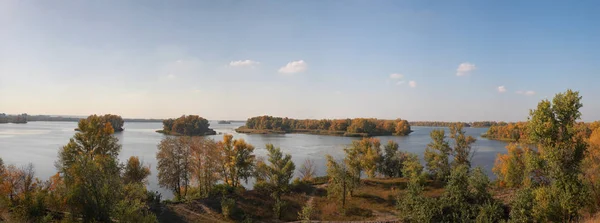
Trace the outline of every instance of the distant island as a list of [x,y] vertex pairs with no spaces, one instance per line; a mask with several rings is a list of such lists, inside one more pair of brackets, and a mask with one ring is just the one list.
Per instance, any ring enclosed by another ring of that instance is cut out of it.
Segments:
[[231,124],[231,121],[221,120],[217,122],[219,123],[217,124]]
[[163,121],[163,130],[157,130],[156,132],[162,133],[168,135],[183,136],[195,136],[216,135],[216,131],[209,128],[210,124],[208,120],[201,117],[197,115],[184,115],[176,119],[168,119]]
[[[40,121],[57,122],[77,122],[82,119],[86,119],[83,117],[67,116],[45,115],[29,115],[25,113],[20,115],[9,115],[4,113],[0,113],[0,124],[5,123],[23,123]],[[151,119],[129,118],[124,118],[123,121],[126,122],[162,122],[164,119]]]
[[[110,114],[106,114],[102,116],[96,115],[90,115],[85,119],[89,120],[93,118],[100,118],[100,120],[104,123],[110,123],[112,128],[115,133],[117,132],[121,132],[125,129],[123,129],[124,121],[121,116],[117,115]],[[75,131],[80,131],[80,129],[75,127]]]
[[412,132],[409,122],[401,119],[391,120],[384,120],[372,118],[336,119],[294,119],[269,116],[259,116],[250,118],[246,121],[246,125],[238,128],[235,131],[239,133],[256,134],[274,134],[297,133],[302,133],[324,135],[332,135],[354,137],[362,137],[392,135],[405,136]]

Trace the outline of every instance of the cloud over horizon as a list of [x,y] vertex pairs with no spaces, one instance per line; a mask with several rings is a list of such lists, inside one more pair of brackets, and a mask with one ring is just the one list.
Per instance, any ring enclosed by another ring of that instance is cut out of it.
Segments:
[[250,67],[255,66],[260,64],[259,62],[251,60],[240,60],[236,61],[231,61],[229,64],[229,66],[234,67]]
[[498,92],[503,93],[507,91],[505,90],[507,90],[505,86],[501,86],[497,87]]
[[416,88],[417,86],[417,82],[415,81],[409,81],[409,86],[412,88]]
[[294,61],[290,62],[278,70],[279,73],[288,74],[292,74],[306,71],[308,67],[308,64],[303,60],[297,60],[299,61]]
[[457,71],[456,75],[459,76],[464,76],[469,74],[473,71],[477,69],[475,65],[475,64],[470,63],[468,62],[464,62],[459,65],[456,71]]

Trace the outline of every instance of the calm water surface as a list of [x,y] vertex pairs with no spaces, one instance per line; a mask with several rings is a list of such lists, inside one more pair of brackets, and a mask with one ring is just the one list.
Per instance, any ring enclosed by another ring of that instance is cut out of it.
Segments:
[[[75,132],[77,122],[30,122],[26,124],[0,124],[0,155],[6,164],[25,165],[33,162],[38,177],[45,180],[57,171],[54,165],[60,147],[66,145]],[[256,135],[238,134],[233,130],[244,123],[235,123],[223,125],[211,121],[211,128],[220,133],[234,134],[234,139],[242,138],[256,147],[255,152],[256,156],[266,156],[265,144],[270,143],[281,148],[283,152],[291,154],[297,168],[308,158],[313,159],[318,167],[317,174],[321,175],[325,174],[325,156],[329,154],[339,159],[344,157],[343,149],[357,138],[298,134],[272,135]],[[115,134],[122,146],[119,158],[124,163],[129,156],[137,156],[147,164],[151,166],[152,174],[149,178],[149,190],[159,190],[166,199],[172,197],[171,193],[158,187],[156,173],[156,159],[157,145],[165,136],[154,131],[162,128],[162,123],[125,123],[123,132]],[[492,178],[491,171],[496,155],[505,152],[506,142],[488,140],[479,136],[488,129],[482,128],[465,128],[467,134],[476,137],[477,141],[473,147],[476,152],[473,158],[473,166],[482,166]],[[414,132],[407,136],[386,136],[378,137],[384,145],[389,139],[398,142],[401,150],[416,153],[422,158],[426,146],[430,141],[429,133],[436,127],[412,127]],[[222,135],[209,136],[217,140],[222,139]],[[251,182],[245,186],[251,186]]]

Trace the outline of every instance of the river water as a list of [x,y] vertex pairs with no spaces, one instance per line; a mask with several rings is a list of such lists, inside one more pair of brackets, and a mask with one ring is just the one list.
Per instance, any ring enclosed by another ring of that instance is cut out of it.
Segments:
[[[31,163],[35,166],[36,174],[40,179],[45,180],[57,172],[54,164],[57,159],[59,148],[67,144],[70,138],[75,134],[76,122],[30,122],[26,124],[0,124],[0,156],[6,164],[13,164],[21,166]],[[342,159],[344,155],[342,150],[358,138],[300,134],[270,135],[252,135],[235,133],[234,129],[244,124],[243,123],[219,124],[211,120],[211,128],[220,133],[234,134],[234,139],[242,138],[256,147],[255,153],[258,157],[266,155],[265,144],[270,143],[281,148],[283,152],[291,154],[298,169],[306,158],[314,159],[317,168],[317,175],[325,175],[325,157],[328,153],[338,159]],[[162,193],[164,198],[172,197],[171,193],[159,187],[156,175],[156,159],[157,145],[165,136],[154,131],[162,128],[162,123],[125,123],[123,132],[115,134],[122,146],[119,158],[123,163],[131,156],[138,156],[145,164],[150,165],[152,174],[149,178],[148,188]],[[506,153],[505,142],[489,140],[479,136],[488,129],[484,128],[465,128],[466,133],[477,138],[473,148],[475,152],[473,159],[473,166],[482,166],[492,178],[491,169],[498,153]],[[407,136],[385,136],[379,137],[383,145],[389,140],[397,141],[401,150],[416,153],[422,159],[426,146],[430,141],[429,132],[438,127],[412,127],[414,132]],[[222,135],[208,136],[220,140]],[[245,186],[251,186],[251,182]]]

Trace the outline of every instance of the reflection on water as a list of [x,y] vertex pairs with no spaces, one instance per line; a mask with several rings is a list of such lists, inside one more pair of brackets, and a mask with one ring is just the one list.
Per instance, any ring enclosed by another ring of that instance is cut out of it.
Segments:
[[[0,156],[8,164],[24,165],[31,163],[35,164],[37,176],[44,180],[57,172],[54,163],[57,158],[59,148],[65,145],[73,135],[77,122],[31,122],[26,124],[0,124]],[[271,135],[249,135],[235,133],[234,129],[244,123],[220,124],[211,121],[211,127],[219,133],[226,133],[233,134],[235,138],[242,138],[256,147],[255,154],[259,156],[266,156],[265,144],[270,143],[281,148],[283,152],[291,154],[296,166],[300,167],[306,158],[314,159],[317,169],[317,175],[325,174],[325,155],[329,154],[340,159],[344,156],[343,149],[357,138],[299,134]],[[122,146],[119,158],[123,163],[129,156],[137,156],[147,164],[151,166],[152,174],[149,179],[149,189],[159,191],[167,198],[171,198],[171,193],[158,187],[156,176],[156,159],[157,145],[165,136],[154,131],[162,128],[162,123],[125,123],[123,132],[115,134]],[[473,147],[476,152],[473,158],[473,165],[483,167],[491,177],[491,170],[497,153],[505,153],[506,142],[488,140],[479,136],[488,129],[480,128],[466,128],[467,134],[476,137],[477,141]],[[414,132],[407,136],[385,136],[379,137],[383,144],[389,140],[393,140],[399,144],[401,150],[416,153],[422,158],[426,145],[430,142],[429,133],[435,127],[413,127]],[[208,136],[217,140],[221,139],[222,135]]]

